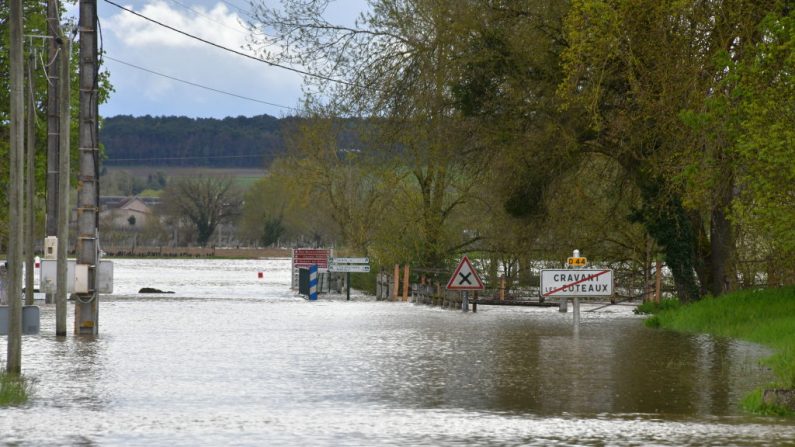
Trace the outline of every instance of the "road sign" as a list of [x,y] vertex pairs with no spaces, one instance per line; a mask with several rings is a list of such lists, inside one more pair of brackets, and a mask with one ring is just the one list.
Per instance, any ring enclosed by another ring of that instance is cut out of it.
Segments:
[[567,260],[567,264],[571,266],[578,267],[583,267],[587,266],[587,258],[583,257],[568,257]]
[[365,257],[336,257],[331,259],[330,257],[329,262],[335,264],[369,264],[369,258]]
[[467,256],[464,256],[458,265],[454,273],[448,282],[446,288],[449,290],[467,291],[472,290],[482,290],[485,288],[482,282]]
[[316,265],[322,269],[326,269],[328,266],[328,260],[331,253],[331,249],[315,249],[297,248],[293,250],[293,268],[307,268],[312,265]]
[[541,295],[545,297],[552,296],[579,297],[596,296],[609,296],[613,294],[613,271],[609,269],[564,269],[560,270],[541,270]]
[[370,266],[363,264],[338,264],[330,264],[328,270],[330,272],[338,272],[361,273],[365,273],[370,272]]

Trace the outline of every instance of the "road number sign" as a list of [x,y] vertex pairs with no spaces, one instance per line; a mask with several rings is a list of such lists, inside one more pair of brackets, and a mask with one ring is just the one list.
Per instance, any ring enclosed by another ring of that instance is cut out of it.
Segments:
[[552,296],[579,297],[596,296],[611,296],[613,293],[613,271],[609,269],[564,269],[560,270],[541,270],[541,295],[545,297]]
[[583,257],[568,257],[567,260],[567,265],[577,267],[583,267],[587,266],[587,258]]

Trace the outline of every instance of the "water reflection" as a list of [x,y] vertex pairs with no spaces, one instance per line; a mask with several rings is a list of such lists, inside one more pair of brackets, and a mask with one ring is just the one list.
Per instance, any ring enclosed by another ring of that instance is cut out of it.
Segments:
[[[630,313],[584,313],[579,335],[573,336],[570,314],[559,314],[556,310],[482,307],[476,315],[397,303],[325,301],[310,304],[289,292],[289,270],[283,261],[272,263],[265,282],[244,273],[263,268],[255,262],[184,261],[180,268],[168,266],[169,276],[148,276],[157,266],[152,260],[140,268],[134,262],[119,264],[115,272],[126,292],[102,299],[100,333],[96,339],[55,338],[52,309],[44,306],[42,335],[24,339],[23,368],[36,382],[30,405],[0,410],[0,445],[114,445],[119,444],[238,445],[602,445],[606,444],[709,445],[783,445],[795,438],[795,428],[786,423],[742,417],[737,405],[742,395],[770,378],[756,361],[767,353],[755,345],[648,329]],[[176,296],[141,297],[129,292],[142,283],[166,290],[157,280],[180,287]],[[226,299],[215,296],[225,289]]]

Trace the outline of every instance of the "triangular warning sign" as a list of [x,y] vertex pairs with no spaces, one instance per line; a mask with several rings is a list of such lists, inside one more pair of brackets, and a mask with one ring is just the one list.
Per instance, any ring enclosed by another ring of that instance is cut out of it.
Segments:
[[475,290],[482,290],[485,288],[482,282],[467,256],[464,256],[449,281],[446,288],[449,290],[458,290],[462,291]]

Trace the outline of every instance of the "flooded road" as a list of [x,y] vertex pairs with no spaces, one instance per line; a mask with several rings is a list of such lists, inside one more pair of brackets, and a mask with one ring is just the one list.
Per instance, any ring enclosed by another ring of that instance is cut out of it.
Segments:
[[[783,419],[744,417],[738,405],[743,395],[772,378],[758,362],[768,351],[752,344],[648,329],[627,307],[613,306],[591,313],[585,305],[578,337],[573,335],[570,314],[559,314],[555,308],[514,308],[481,306],[475,315],[409,304],[337,299],[307,302],[290,291],[289,260],[237,261],[207,260],[115,260],[115,294],[101,297],[99,338],[55,338],[53,306],[42,304],[42,335],[23,337],[23,373],[35,383],[29,404],[0,410],[0,445],[323,445],[508,445],[795,445],[795,424]],[[140,287],[154,287],[174,294],[138,295]],[[6,337],[0,337],[0,361],[5,362]]]

